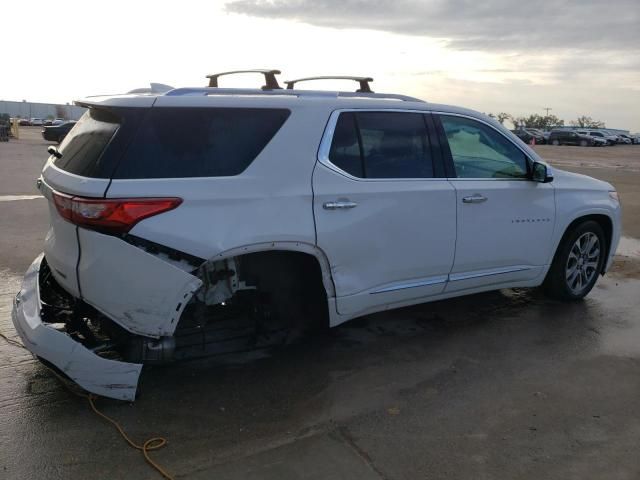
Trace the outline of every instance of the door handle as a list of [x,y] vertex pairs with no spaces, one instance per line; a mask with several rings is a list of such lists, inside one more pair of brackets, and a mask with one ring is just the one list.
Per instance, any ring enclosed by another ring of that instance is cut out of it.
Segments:
[[336,201],[325,202],[322,207],[327,210],[347,209],[351,209],[359,205],[355,202],[347,200],[340,200]]
[[473,194],[475,195],[463,197],[462,200],[463,203],[482,203],[488,200],[488,198],[482,195],[478,194]]

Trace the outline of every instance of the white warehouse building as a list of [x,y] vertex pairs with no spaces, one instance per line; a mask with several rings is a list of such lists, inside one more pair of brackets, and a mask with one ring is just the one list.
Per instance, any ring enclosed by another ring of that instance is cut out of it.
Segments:
[[12,101],[0,100],[0,114],[7,114],[11,117],[16,118],[40,118],[44,119],[51,118],[63,118],[67,120],[78,120],[85,111],[85,108],[73,105],[65,104],[40,103],[23,101]]

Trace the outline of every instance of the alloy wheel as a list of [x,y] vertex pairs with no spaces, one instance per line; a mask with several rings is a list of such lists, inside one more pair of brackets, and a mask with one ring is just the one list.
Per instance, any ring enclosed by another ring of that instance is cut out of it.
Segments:
[[586,232],[578,238],[570,250],[565,269],[565,276],[567,285],[571,292],[577,295],[587,288],[593,279],[597,274],[601,252],[600,241],[597,235],[592,232]]

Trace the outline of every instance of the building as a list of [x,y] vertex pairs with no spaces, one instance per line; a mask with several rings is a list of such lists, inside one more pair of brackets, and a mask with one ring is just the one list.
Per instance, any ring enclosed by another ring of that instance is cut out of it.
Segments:
[[7,114],[11,117],[16,118],[40,118],[44,119],[51,118],[62,118],[68,120],[78,120],[86,109],[78,106],[65,104],[59,104],[39,103],[23,101],[21,102],[0,100],[0,114]]

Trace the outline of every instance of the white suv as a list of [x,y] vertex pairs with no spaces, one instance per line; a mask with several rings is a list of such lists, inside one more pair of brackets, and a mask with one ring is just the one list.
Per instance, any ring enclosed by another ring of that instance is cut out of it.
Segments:
[[13,311],[13,322],[28,349],[91,392],[125,400],[134,399],[142,364],[220,352],[220,344],[229,341],[237,348],[285,341],[298,333],[336,325],[367,313],[502,288],[543,286],[557,298],[572,300],[583,298],[611,264],[620,234],[620,206],[613,186],[586,176],[551,169],[523,142],[488,116],[463,108],[427,103],[410,97],[371,93],[368,79],[361,77],[358,93],[310,91],[277,88],[272,72],[266,72],[267,84],[263,89],[223,89],[216,86],[93,98],[76,102],[89,109],[47,161],[37,184],[49,203],[51,223],[43,251],[27,272]]

